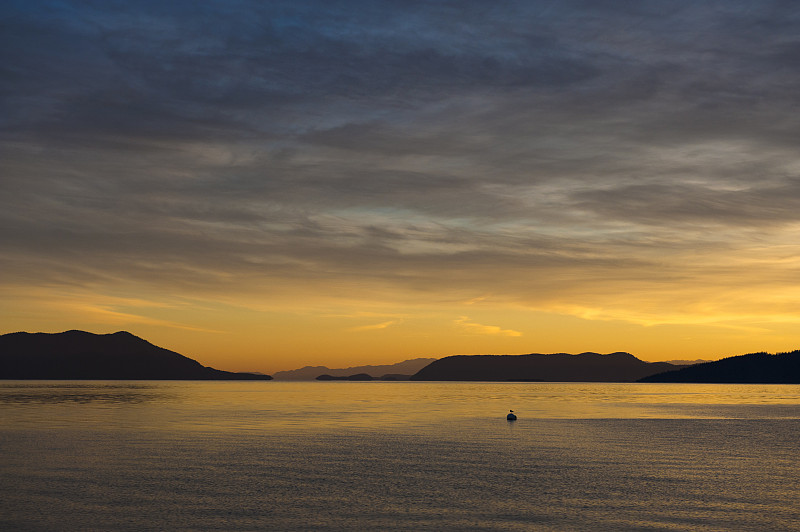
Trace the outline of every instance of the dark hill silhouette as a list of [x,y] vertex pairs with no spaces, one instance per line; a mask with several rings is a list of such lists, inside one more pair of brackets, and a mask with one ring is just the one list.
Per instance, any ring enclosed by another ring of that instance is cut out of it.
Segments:
[[158,347],[127,332],[100,335],[76,330],[53,334],[17,332],[0,336],[0,379],[149,380],[271,380],[269,375],[227,372],[203,366],[199,362],[169,350]]
[[633,382],[643,377],[681,367],[662,362],[645,362],[628,353],[619,352],[608,354],[601,354],[588,352],[575,355],[563,353],[550,354],[502,355],[458,355],[442,358],[430,364],[411,377],[411,380],[458,381],[540,381],[563,382]]
[[729,357],[716,361],[693,365],[680,369],[657,374],[642,378],[640,382],[672,382],[695,383],[742,383],[765,384],[800,384],[800,350],[776,354],[761,352]]

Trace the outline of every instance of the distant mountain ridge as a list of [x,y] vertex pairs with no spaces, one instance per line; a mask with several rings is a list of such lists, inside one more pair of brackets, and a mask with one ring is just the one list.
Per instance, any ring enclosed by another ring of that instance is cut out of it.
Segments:
[[684,359],[680,359],[678,360],[668,360],[662,361],[673,365],[680,366],[686,366],[703,363],[712,362],[712,360],[706,359],[696,359],[692,360]]
[[203,366],[198,362],[173,351],[158,347],[128,332],[122,331],[110,334],[96,334],[75,330],[58,333],[37,333],[17,332],[0,336],[0,379],[140,380],[271,380],[269,375],[229,372]]
[[499,355],[456,355],[442,358],[430,364],[411,377],[412,381],[536,381],[565,382],[633,382],[650,375],[681,368],[665,362],[645,362],[628,353],[620,352],[605,354],[588,352],[579,354],[556,353],[551,354]]
[[716,361],[693,365],[684,368],[653,375],[642,378],[640,382],[711,383],[772,384],[800,384],[800,349],[790,352],[772,354],[761,352],[723,358]]
[[392,375],[396,378],[402,375],[412,375],[437,359],[433,358],[416,358],[389,365],[370,365],[333,369],[323,366],[307,366],[295,370],[279,371],[272,374],[273,378],[277,380],[314,380],[321,375],[328,375],[334,377],[346,377],[357,374],[367,374],[377,379],[386,375]]

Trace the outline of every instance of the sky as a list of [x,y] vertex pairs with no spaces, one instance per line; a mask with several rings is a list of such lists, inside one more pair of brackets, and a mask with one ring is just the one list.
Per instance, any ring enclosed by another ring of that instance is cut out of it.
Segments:
[[103,333],[125,330],[222,370],[271,372],[311,365],[338,367],[450,355],[629,351],[643,360],[710,359],[756,351],[800,349],[800,4],[793,1],[326,1],[5,1],[0,8],[0,332],[82,330]]

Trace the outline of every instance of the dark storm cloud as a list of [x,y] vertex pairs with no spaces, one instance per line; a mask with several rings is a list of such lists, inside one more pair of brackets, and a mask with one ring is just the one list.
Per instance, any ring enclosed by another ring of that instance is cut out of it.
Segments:
[[5,270],[19,277],[94,279],[98,277],[196,285],[234,283],[236,277],[279,279],[380,275],[397,283],[478,285],[505,271],[509,285],[526,271],[585,271],[634,279],[657,268],[664,279],[680,275],[653,262],[652,249],[688,252],[694,246],[725,246],[685,227],[694,224],[776,230],[798,221],[800,120],[797,116],[800,7],[788,2],[40,2],[4,3],[0,25],[0,92],[2,96],[0,210]]

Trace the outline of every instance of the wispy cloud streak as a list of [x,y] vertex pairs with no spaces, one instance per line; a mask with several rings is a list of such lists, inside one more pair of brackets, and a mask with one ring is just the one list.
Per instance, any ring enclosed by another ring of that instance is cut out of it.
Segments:
[[473,334],[492,335],[517,337],[522,336],[521,332],[509,329],[502,329],[501,327],[490,325],[484,325],[473,322],[466,316],[461,316],[453,322],[456,326]]
[[396,320],[392,320],[374,324],[352,327],[348,330],[356,332],[367,331],[381,330],[397,324],[399,322]]

